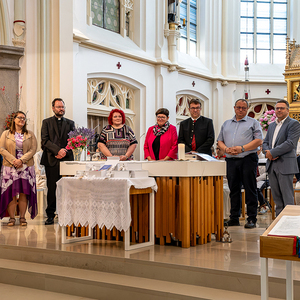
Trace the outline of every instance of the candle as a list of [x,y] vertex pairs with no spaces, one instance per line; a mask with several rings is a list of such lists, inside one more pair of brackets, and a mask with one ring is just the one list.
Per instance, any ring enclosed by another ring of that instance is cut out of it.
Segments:
[[184,17],[183,22],[183,26],[186,26],[186,19]]
[[185,144],[181,143],[179,144],[178,145],[178,159],[180,160],[184,160],[185,158]]

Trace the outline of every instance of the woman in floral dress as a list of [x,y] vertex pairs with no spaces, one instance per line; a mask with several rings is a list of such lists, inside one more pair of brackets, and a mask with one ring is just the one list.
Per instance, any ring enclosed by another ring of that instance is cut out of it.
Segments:
[[0,205],[0,218],[2,219],[5,215],[7,208],[10,218],[7,226],[14,226],[16,221],[15,218],[15,213],[17,202],[17,197],[19,194],[18,202],[20,214],[20,226],[26,226],[27,224],[25,216],[27,206],[32,219],[37,215],[37,204],[36,181],[33,156],[36,152],[37,144],[36,138],[34,134],[26,128],[26,114],[18,110],[14,116],[9,130],[6,130],[2,133],[0,141],[0,153],[3,157],[3,164],[1,170],[0,182],[1,186]]

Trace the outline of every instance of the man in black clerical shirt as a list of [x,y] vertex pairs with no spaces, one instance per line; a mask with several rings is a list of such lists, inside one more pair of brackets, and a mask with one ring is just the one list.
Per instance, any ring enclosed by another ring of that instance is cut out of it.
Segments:
[[211,148],[214,142],[214,132],[213,123],[211,119],[201,116],[201,103],[199,99],[192,99],[189,103],[189,109],[191,117],[181,122],[179,130],[178,143],[185,143],[185,152],[191,152],[189,151],[212,155]]
[[64,101],[60,98],[55,98],[52,102],[52,109],[54,113],[54,116],[43,120],[42,124],[41,135],[43,154],[42,153],[41,164],[45,166],[48,192],[47,195],[47,209],[46,207],[47,219],[44,225],[49,225],[54,223],[54,220],[56,208],[56,182],[61,178],[60,173],[60,161],[73,161],[73,154],[71,150],[66,150],[68,135],[69,132],[75,129],[74,121],[64,118],[65,110],[65,106]]

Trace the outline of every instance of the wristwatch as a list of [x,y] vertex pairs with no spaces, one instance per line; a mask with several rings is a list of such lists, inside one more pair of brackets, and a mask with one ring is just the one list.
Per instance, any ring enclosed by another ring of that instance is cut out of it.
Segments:
[[245,152],[245,150],[243,146],[241,146],[241,151],[244,152]]

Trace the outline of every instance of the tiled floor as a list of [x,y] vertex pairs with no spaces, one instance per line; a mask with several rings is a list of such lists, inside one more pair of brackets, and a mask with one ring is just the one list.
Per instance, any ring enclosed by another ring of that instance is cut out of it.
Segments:
[[[61,244],[61,231],[58,224],[47,226],[44,225],[44,218],[40,215],[34,220],[28,220],[28,226],[24,228],[17,224],[13,227],[6,226],[7,219],[3,219],[0,224],[0,244],[60,250],[108,256],[122,257],[140,260],[161,262],[166,263],[205,268],[260,275],[259,237],[271,222],[271,214],[268,213],[258,217],[257,229],[246,229],[242,226],[236,227],[229,227],[229,232],[233,240],[232,244],[213,241],[205,245],[200,245],[186,249],[174,246],[161,246],[157,245],[143,249],[131,251],[123,251],[123,242],[93,240],[89,241],[71,244]],[[269,260],[269,275],[274,277],[285,278],[285,262],[278,260]],[[300,280],[300,265],[297,261],[294,265],[294,280]],[[241,226],[245,223],[241,221]]]

